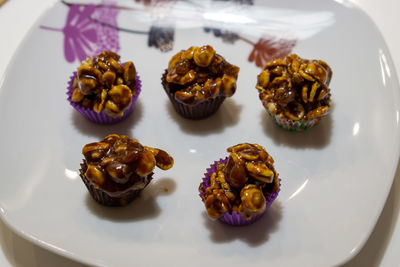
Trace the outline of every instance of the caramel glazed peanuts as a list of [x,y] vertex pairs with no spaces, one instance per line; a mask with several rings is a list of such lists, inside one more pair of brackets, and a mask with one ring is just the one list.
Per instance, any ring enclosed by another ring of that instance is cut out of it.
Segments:
[[314,119],[326,115],[330,105],[330,89],[328,88],[332,75],[332,71],[328,64],[320,60],[311,60],[303,59],[294,53],[282,59],[276,59],[266,64],[263,71],[258,76],[258,81],[256,87],[259,92],[259,97],[265,104],[269,112],[273,115],[278,115],[296,121],[304,119]]
[[87,57],[81,64],[77,72],[77,76],[73,82],[73,89],[71,97],[71,102],[79,103],[85,108],[93,109],[97,113],[104,111],[109,117],[116,118],[122,117],[125,110],[130,106],[133,96],[136,92],[136,70],[133,62],[129,61],[122,65],[118,62],[120,58],[118,54],[108,51],[104,51],[94,58]]
[[236,81],[238,76],[239,68],[227,62],[222,56],[218,55],[214,49],[208,45],[200,47],[193,46],[186,50],[182,50],[171,58],[166,73],[163,78],[167,88],[170,93],[174,93],[176,100],[182,103],[191,104],[197,104],[210,98],[214,98],[218,96],[222,96],[229,97],[233,95],[236,89]]
[[[217,167],[217,171],[212,174],[209,182],[210,186],[204,190],[204,194],[201,196],[206,208],[209,217],[213,219],[217,219],[223,216],[227,212],[235,211],[248,220],[257,215],[263,213],[266,207],[266,200],[269,195],[279,190],[279,183],[278,174],[273,167],[274,159],[266,152],[265,148],[257,144],[251,144],[245,143],[230,147],[226,150],[230,153],[227,163],[218,163]],[[202,182],[199,188],[200,192],[206,187],[205,182]]]
[[174,162],[173,158],[166,152],[160,149],[143,146],[136,140],[125,136],[120,136],[115,134],[111,134],[106,137],[100,142],[91,143],[84,146],[81,153],[85,156],[84,164],[86,167],[84,170],[85,175],[96,188],[100,188],[109,193],[117,193],[129,189],[142,189],[147,185],[141,177],[151,176],[155,166],[163,170],[169,169],[173,166]]

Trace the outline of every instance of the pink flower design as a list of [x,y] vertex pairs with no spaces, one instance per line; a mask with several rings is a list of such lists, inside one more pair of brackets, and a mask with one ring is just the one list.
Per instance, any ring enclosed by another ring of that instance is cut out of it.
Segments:
[[257,43],[253,44],[253,49],[248,58],[249,63],[254,61],[258,67],[262,67],[268,62],[274,59],[283,57],[291,53],[292,50],[296,43],[296,40],[281,39],[267,38],[260,38]]

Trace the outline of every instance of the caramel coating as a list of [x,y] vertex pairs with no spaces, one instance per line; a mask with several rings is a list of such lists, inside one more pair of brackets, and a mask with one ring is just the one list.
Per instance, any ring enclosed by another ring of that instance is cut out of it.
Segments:
[[301,58],[297,54],[292,54],[282,59],[276,59],[266,64],[262,72],[258,76],[256,88],[259,92],[259,97],[266,105],[269,111],[273,115],[279,115],[292,120],[312,119],[326,115],[330,106],[330,89],[328,88],[332,75],[332,71],[328,64],[321,60],[309,60]]
[[266,200],[264,195],[261,189],[258,185],[252,184],[247,184],[241,191],[240,195],[241,199],[241,203],[238,209],[240,214],[248,220],[264,211],[266,207]]
[[203,188],[207,187],[201,196],[206,207],[207,212],[210,218],[217,219],[221,217],[227,212],[236,211],[248,220],[265,211],[266,205],[266,200],[269,195],[279,190],[279,183],[278,174],[273,167],[274,161],[272,157],[266,152],[265,148],[257,144],[242,143],[228,148],[227,150],[230,154],[227,163],[218,163],[216,172],[211,175],[208,188],[204,182],[200,184],[199,189],[201,193]]
[[193,57],[194,61],[195,62],[197,66],[204,67],[208,67],[211,63],[214,57],[216,52],[215,51],[211,46],[207,45],[195,49]]
[[102,141],[87,144],[82,149],[82,153],[85,157],[84,164],[86,166],[85,175],[95,186],[109,192],[120,191],[125,187],[129,188],[133,187],[140,188],[144,187],[143,180],[138,178],[152,175],[155,166],[160,166],[161,169],[166,170],[172,167],[174,162],[173,158],[166,152],[160,149],[143,146],[136,140],[125,136],[121,136],[114,134],[106,136]]
[[77,74],[73,83],[73,89],[71,97],[72,102],[80,103],[83,107],[91,109],[98,113],[104,111],[109,117],[116,118],[122,117],[125,110],[130,106],[133,96],[136,92],[136,70],[134,65],[130,60],[123,65],[119,63],[120,56],[114,52],[104,51],[93,58],[88,57],[83,61],[78,69]]
[[188,104],[197,104],[210,98],[214,98],[218,96],[230,97],[236,92],[236,82],[238,75],[239,67],[230,64],[221,56],[217,54],[215,49],[208,45],[199,47],[193,46],[186,50],[182,50],[172,57],[163,78],[164,83],[169,92],[173,93],[176,99],[180,102]]

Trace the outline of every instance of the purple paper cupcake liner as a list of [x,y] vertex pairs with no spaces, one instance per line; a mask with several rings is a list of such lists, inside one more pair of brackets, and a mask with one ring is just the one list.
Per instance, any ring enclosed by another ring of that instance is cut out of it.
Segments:
[[313,127],[314,126],[320,121],[322,117],[315,118],[311,119],[304,119],[296,121],[283,117],[279,116],[278,114],[274,115],[270,112],[267,106],[266,102],[262,101],[262,103],[267,112],[277,125],[284,129],[291,131],[301,131],[306,130]]
[[226,97],[224,96],[218,96],[214,98],[211,98],[195,105],[187,104],[177,101],[173,93],[170,93],[166,85],[166,70],[162,77],[162,83],[163,87],[171,102],[176,112],[185,118],[195,120],[203,119],[208,117],[215,113],[219,108],[224,101]]
[[[263,213],[257,215],[248,220],[241,215],[235,211],[229,213],[225,213],[219,220],[227,224],[235,226],[242,226],[250,224],[261,218],[269,208],[274,201],[277,197],[280,191],[281,179],[279,179],[279,190],[269,195],[266,199],[266,207]],[[217,165],[220,163],[227,163],[228,157],[224,159],[220,159],[219,161],[214,161],[214,163],[210,165],[210,167],[206,169],[205,177],[202,178],[203,182],[201,187],[199,188],[200,192],[200,196],[203,196],[205,191],[210,185],[210,178],[213,173],[217,171]]]
[[[245,218],[235,211],[234,211],[231,213],[225,213],[224,216],[219,219],[220,221],[230,225],[237,226],[244,226],[252,223],[261,218],[265,213],[269,207],[269,205],[262,213],[257,215],[253,217],[249,220],[246,220]],[[268,201],[267,204],[268,206]]]
[[136,102],[138,98],[141,91],[141,81],[139,76],[137,73],[135,84],[136,89],[136,93],[133,95],[131,104],[124,112],[122,117],[116,118],[112,118],[108,116],[102,111],[98,113],[91,109],[82,107],[79,103],[71,102],[71,98],[73,90],[73,83],[76,76],[78,72],[74,72],[70,79],[68,83],[67,94],[69,103],[86,118],[91,121],[100,124],[104,125],[109,124],[113,124],[121,121],[125,119],[133,110]]
[[[127,190],[116,195],[112,196],[108,194],[101,189],[95,187],[85,175],[83,169],[86,163],[82,163],[80,170],[80,176],[82,180],[86,186],[90,194],[94,200],[100,204],[107,206],[125,206],[134,200],[139,194],[143,189],[137,189]],[[152,179],[152,172],[151,174],[143,178],[145,182],[145,188],[149,184]]]

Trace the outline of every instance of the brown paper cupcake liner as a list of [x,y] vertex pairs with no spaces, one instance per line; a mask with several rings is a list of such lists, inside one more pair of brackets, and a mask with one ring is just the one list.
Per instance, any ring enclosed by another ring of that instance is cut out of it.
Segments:
[[214,98],[211,98],[195,105],[182,103],[176,100],[174,93],[169,92],[167,86],[165,77],[167,72],[165,72],[162,77],[162,85],[172,104],[177,113],[184,117],[188,119],[196,120],[203,119],[210,116],[216,112],[224,101],[226,97],[224,96],[218,96]]
[[[125,206],[134,200],[139,194],[143,189],[128,189],[112,196],[101,189],[94,186],[90,181],[85,175],[83,169],[85,164],[83,162],[80,169],[80,176],[82,180],[86,186],[90,194],[94,200],[100,204],[107,206]],[[149,183],[152,179],[152,173],[143,178],[145,183],[144,189]]]

